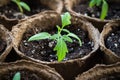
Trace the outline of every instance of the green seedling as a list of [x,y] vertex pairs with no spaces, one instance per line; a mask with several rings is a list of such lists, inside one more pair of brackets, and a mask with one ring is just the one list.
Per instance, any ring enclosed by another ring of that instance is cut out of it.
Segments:
[[21,13],[23,13],[23,8],[28,11],[31,11],[30,7],[24,2],[20,0],[11,0],[13,3],[14,1],[15,5],[16,3]]
[[20,80],[21,76],[20,77],[20,72],[18,72],[14,75],[13,80]]
[[[57,52],[56,54],[58,58],[58,61],[62,61],[65,57],[68,52],[68,48],[67,47],[66,42],[68,42],[72,43],[74,41],[70,38],[72,37],[78,40],[79,42],[80,47],[82,44],[82,43],[78,36],[73,33],[72,34],[69,30],[65,29],[64,28],[69,25],[71,24],[70,18],[71,20],[71,15],[67,12],[62,15],[61,16],[62,23],[62,27],[61,27],[57,25],[56,26],[58,30],[56,34],[52,35],[46,32],[42,32],[34,35],[27,40],[29,41],[40,40],[44,39],[48,39],[55,40],[57,42],[56,45],[53,50]],[[62,36],[61,32],[65,32],[67,34],[63,34]]]
[[[102,10],[101,10],[101,15],[100,15],[100,18],[101,20],[104,20],[107,15],[108,12],[108,4],[106,0],[92,0],[90,2],[89,5],[91,8],[95,6],[101,6],[101,8]],[[102,5],[102,6],[101,5]]]

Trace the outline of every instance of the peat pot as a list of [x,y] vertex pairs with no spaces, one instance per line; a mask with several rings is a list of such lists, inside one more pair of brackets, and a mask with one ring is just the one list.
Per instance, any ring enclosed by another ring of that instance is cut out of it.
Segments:
[[0,23],[4,25],[10,30],[11,30],[13,25],[15,25],[20,21],[24,19],[30,18],[29,17],[39,13],[47,10],[51,10],[55,11],[59,13],[61,13],[63,8],[63,4],[62,0],[48,0],[50,1],[46,0],[34,0],[36,1],[30,0],[21,0],[28,4],[31,10],[30,12],[23,9],[23,13],[21,13],[17,5],[11,1],[9,0],[4,0],[0,1],[2,5],[2,2],[4,2],[3,4],[7,3],[6,4],[8,5],[0,6]]
[[47,66],[40,64],[39,64],[32,62],[23,60],[21,61],[14,62],[8,63],[1,63],[0,66],[0,80],[12,80],[15,74],[19,72],[20,74],[21,80],[63,80],[63,78],[53,69]]
[[44,12],[37,16],[32,18],[26,21],[20,23],[13,27],[12,32],[13,38],[13,42],[14,48],[19,56],[20,56],[25,59],[37,62],[48,65],[51,67],[55,68],[57,72],[58,72],[62,75],[65,80],[74,80],[74,77],[78,75],[77,74],[87,70],[99,62],[101,57],[99,53],[96,53],[97,49],[98,51],[99,45],[98,40],[99,34],[98,30],[93,27],[90,23],[86,21],[84,22],[80,17],[72,15],[71,23],[72,24],[67,27],[66,28],[72,32],[80,37],[82,41],[82,46],[80,47],[78,43],[74,38],[73,40],[75,41],[72,43],[67,43],[69,52],[66,56],[64,60],[60,62],[57,61],[57,58],[56,53],[53,49],[56,43],[55,42],[48,39],[46,40],[36,41],[28,42],[28,38],[37,33],[41,32],[46,31],[52,34],[55,33],[56,33],[57,30],[56,25],[61,25],[61,21],[60,16],[58,13],[54,12]]
[[112,22],[111,22],[105,25],[102,32],[100,36],[100,42],[101,50],[105,53],[104,56],[104,62],[108,64],[115,63],[120,61],[120,20]]
[[0,62],[4,61],[7,55],[8,55],[12,48],[12,43],[11,34],[4,26],[0,24]]
[[120,8],[119,3],[120,5],[120,0],[107,0],[109,6],[108,13],[105,19],[106,20],[101,20],[100,17],[101,12],[101,8],[96,7],[92,8],[89,7],[89,4],[90,0],[64,0],[65,4],[65,6],[67,10],[68,11],[72,13],[80,16],[86,19],[91,22],[92,22],[93,25],[98,28],[101,33],[102,30],[104,25],[108,22],[113,20],[120,19]]
[[82,74],[78,75],[76,79],[74,80],[120,80],[120,63],[115,63],[117,64],[106,65],[102,65],[104,64],[97,65],[89,70],[85,72]]

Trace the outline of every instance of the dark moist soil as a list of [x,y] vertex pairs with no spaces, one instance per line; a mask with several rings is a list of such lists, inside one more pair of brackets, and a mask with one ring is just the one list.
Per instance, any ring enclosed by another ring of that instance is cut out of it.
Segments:
[[7,45],[5,41],[2,39],[0,39],[0,55],[3,53]]
[[[24,0],[24,3],[25,2],[29,5],[31,9],[31,11],[29,12],[24,9],[23,8],[24,14],[20,13],[20,11],[18,7],[15,3],[11,2],[9,4],[2,7],[0,7],[0,15],[3,15],[4,14],[7,18],[12,19],[22,19],[27,17],[38,13],[46,10],[51,10],[49,8],[41,4],[39,4],[41,3],[37,1],[37,0],[36,1],[32,0],[28,0],[30,2],[26,2],[27,0]],[[22,0],[22,1],[23,1],[23,0]]]
[[2,75],[2,78],[1,76],[0,80],[13,80],[14,75],[18,72],[20,72],[21,78],[21,80],[45,80],[39,77],[41,76],[37,74],[28,70],[19,70],[17,71],[10,71],[9,73]]
[[[76,5],[73,9],[75,11],[84,15],[96,18],[100,18],[101,11],[101,7],[98,7],[96,6],[92,8],[89,7],[89,2],[87,1],[88,2],[84,1],[80,3],[78,4],[80,5]],[[105,19],[109,19],[107,20],[112,19],[120,19],[120,3],[107,3],[109,4],[109,8],[108,13]]]
[[99,79],[102,80],[120,80],[120,74],[113,76],[109,76]]
[[114,29],[113,28],[113,32],[110,32],[110,33],[107,37],[105,41],[105,43],[106,47],[116,53],[116,55],[120,56],[120,29],[118,28]]
[[[57,61],[57,58],[55,50],[54,52],[53,49],[55,47],[56,41],[52,41],[48,39],[44,40],[36,41],[28,42],[27,40],[33,35],[39,32],[41,32],[40,31],[36,29],[31,30],[33,29],[30,30],[24,34],[23,38],[20,44],[20,47],[19,48],[21,52],[26,53],[24,54],[30,57],[44,61],[52,62],[53,61]],[[69,30],[73,33],[74,33],[79,36],[82,41],[82,46],[80,47],[77,40],[73,38],[73,43],[67,43],[67,48],[68,46],[69,53],[67,53],[66,58],[65,57],[64,61],[80,57],[80,58],[86,55],[91,51],[92,51],[94,44],[88,37],[88,33],[85,31],[84,31],[76,26],[70,26]],[[47,30],[47,32],[51,33],[52,34],[56,33],[57,29],[56,28],[52,30]],[[41,31],[42,32],[45,31],[44,29],[43,31]]]

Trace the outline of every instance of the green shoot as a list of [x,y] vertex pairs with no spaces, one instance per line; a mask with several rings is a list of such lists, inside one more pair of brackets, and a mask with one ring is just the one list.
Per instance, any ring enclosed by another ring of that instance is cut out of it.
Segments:
[[31,11],[30,7],[24,2],[23,2],[20,0],[11,0],[13,3],[14,1],[15,5],[16,3],[21,13],[23,13],[23,8],[28,11]]
[[[101,6],[102,9],[101,12],[100,18],[101,20],[104,20],[107,15],[108,12],[108,3],[106,2],[106,0],[92,0],[90,1],[89,5],[91,8],[94,7],[96,5],[96,6]],[[102,6],[101,6],[102,5]]]
[[13,80],[20,80],[20,72],[18,72],[14,75]]
[[[58,30],[57,33],[57,34],[52,35],[46,32],[42,32],[35,35],[34,35],[27,40],[29,41],[40,40],[44,39],[48,39],[55,40],[57,43],[53,50],[57,52],[57,54],[56,54],[58,58],[58,61],[62,61],[65,57],[68,52],[68,50],[66,42],[68,42],[72,43],[74,41],[70,38],[72,37],[78,40],[79,42],[80,47],[82,44],[82,43],[78,36],[73,33],[72,33],[68,30],[63,28],[66,27],[68,25],[72,24],[71,23],[70,18],[71,20],[71,15],[67,12],[65,13],[63,14],[65,15],[61,15],[62,25],[62,27],[58,26],[59,25],[56,26]],[[67,34],[62,35],[61,32],[66,32]]]

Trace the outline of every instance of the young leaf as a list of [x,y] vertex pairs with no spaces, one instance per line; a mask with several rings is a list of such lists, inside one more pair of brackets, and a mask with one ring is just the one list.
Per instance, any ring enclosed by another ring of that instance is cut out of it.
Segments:
[[102,9],[101,15],[100,18],[101,20],[105,20],[104,19],[107,15],[108,9],[108,5],[106,1],[104,0],[103,0]]
[[73,41],[69,36],[65,35],[62,36],[62,37],[64,41],[67,41],[72,43]]
[[42,33],[39,33],[35,35],[34,35],[27,40],[30,41],[45,39],[52,37],[51,36],[49,33],[45,32],[40,32]]
[[59,35],[57,34],[55,34],[51,36],[50,39],[56,40],[57,38],[58,40]]
[[24,13],[23,12],[23,8],[28,11],[30,11],[30,7],[24,2],[23,2],[20,0],[10,0],[13,2],[16,4],[17,4],[17,5],[20,10],[20,12]]
[[58,41],[57,39],[57,43],[54,49],[54,51],[57,51],[58,61],[62,61],[65,57],[67,52],[68,52],[67,46],[65,42],[61,37]]
[[97,4],[95,5],[99,6],[100,6],[100,5],[102,1],[103,0],[97,0]]
[[95,5],[99,6],[100,6],[100,5],[102,1],[103,0],[97,0],[97,4]]
[[68,36],[75,38],[79,41],[80,46],[82,46],[82,42],[81,41],[77,35],[73,33],[69,33]]
[[16,0],[10,0],[13,2],[17,4],[18,3],[20,2]]
[[13,80],[20,80],[20,72],[18,72],[14,75]]
[[29,6],[24,2],[20,2],[20,4],[25,10],[30,11],[31,11]]
[[57,27],[59,33],[61,30],[60,26],[58,26],[57,24],[56,28]]
[[16,0],[12,0],[12,2],[16,3],[18,7],[20,9],[20,13],[21,11],[23,14],[23,10],[21,6],[20,7],[20,2]]
[[15,0],[19,2],[21,1],[19,0]]
[[70,13],[66,12],[66,13],[63,14],[65,15],[61,15],[62,23],[62,28],[70,24],[71,24],[71,20],[70,22],[71,17]]
[[92,7],[96,5],[97,1],[98,0],[91,0],[89,4],[90,7]]
[[66,29],[62,29],[62,31],[69,33],[70,33],[70,31]]

